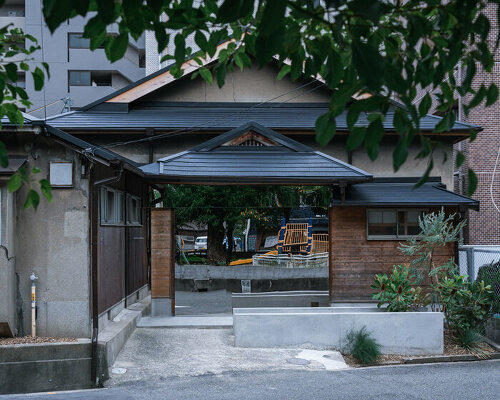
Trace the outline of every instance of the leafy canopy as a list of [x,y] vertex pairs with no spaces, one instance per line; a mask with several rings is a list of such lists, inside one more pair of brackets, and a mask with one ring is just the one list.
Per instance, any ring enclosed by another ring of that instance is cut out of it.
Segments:
[[[394,122],[399,138],[393,153],[393,165],[396,172],[407,159],[410,144],[417,142],[421,146],[417,158],[429,160],[422,182],[429,176],[434,164],[434,150],[441,145],[439,140],[420,135],[419,121],[435,105],[445,118],[434,128],[436,133],[448,131],[457,119],[454,108],[456,94],[468,97],[465,112],[485,102],[488,107],[497,101],[499,91],[494,83],[472,86],[478,68],[491,72],[494,64],[492,54],[499,44],[485,11],[488,3],[496,3],[500,1],[472,0],[410,0],[406,1],[364,0],[262,0],[204,0],[43,0],[43,11],[46,22],[52,32],[65,21],[77,15],[85,16],[91,11],[97,12],[86,24],[85,33],[91,40],[91,48],[95,49],[103,43],[108,58],[113,62],[123,57],[130,37],[138,39],[144,31],[154,31],[160,52],[166,48],[172,37],[175,48],[174,54],[163,57],[175,59],[172,75],[179,77],[183,74],[182,65],[194,52],[194,62],[202,63],[202,59],[215,56],[219,42],[232,40],[227,48],[220,50],[217,61],[200,69],[198,74],[210,84],[215,80],[220,87],[224,84],[227,70],[251,66],[253,57],[261,67],[276,57],[281,66],[278,79],[288,74],[293,81],[302,76],[321,79],[332,92],[329,112],[319,117],[316,124],[317,141],[324,146],[335,136],[337,116],[350,104],[347,119],[350,132],[347,148],[353,150],[363,145],[372,160],[378,156],[379,144],[383,136],[383,121],[394,98],[401,102],[407,110],[396,108]],[[478,182],[474,172],[469,170],[469,192],[473,193]],[[368,113],[369,126],[355,127],[361,113]],[[118,25],[118,36],[106,35],[106,28],[114,23]],[[188,46],[185,39],[194,35],[197,51]],[[463,79],[458,79],[453,68],[463,66]],[[465,161],[460,152],[457,156],[458,167]],[[470,132],[473,140],[476,133]]]

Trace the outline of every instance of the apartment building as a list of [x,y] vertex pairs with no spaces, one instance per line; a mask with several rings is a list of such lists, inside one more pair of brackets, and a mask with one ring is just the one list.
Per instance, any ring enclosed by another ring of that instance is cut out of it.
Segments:
[[[93,51],[89,49],[90,41],[82,36],[86,22],[92,15],[86,18],[77,17],[67,21],[51,34],[44,22],[42,12],[42,0],[7,0],[0,10],[0,27],[10,23],[36,38],[41,49],[34,53],[32,63],[43,61],[49,63],[51,78],[45,83],[43,91],[35,91],[33,81],[30,74],[20,74],[18,85],[25,87],[33,106],[25,111],[34,117],[42,118],[78,108],[109,94],[145,76],[145,44],[144,35],[137,41],[130,39],[128,49],[122,59],[112,63],[107,59],[103,47]],[[109,30],[110,36],[118,32],[117,26],[112,26]]]

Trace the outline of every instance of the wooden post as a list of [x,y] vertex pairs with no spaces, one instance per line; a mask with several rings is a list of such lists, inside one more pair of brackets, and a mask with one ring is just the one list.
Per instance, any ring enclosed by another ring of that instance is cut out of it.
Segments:
[[151,285],[152,307],[152,315],[175,315],[175,235],[174,210],[167,208],[151,208]]
[[328,207],[328,240],[329,241],[328,246],[328,250],[329,256],[328,260],[329,270],[329,303],[331,307],[334,298],[333,289],[333,272],[334,264],[333,249],[334,231],[333,227],[334,221],[334,211],[333,207]]

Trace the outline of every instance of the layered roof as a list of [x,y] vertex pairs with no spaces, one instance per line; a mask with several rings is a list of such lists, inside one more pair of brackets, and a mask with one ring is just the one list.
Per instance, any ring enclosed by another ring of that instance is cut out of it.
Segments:
[[361,185],[353,185],[346,190],[345,201],[342,203],[340,199],[335,199],[334,204],[348,206],[368,206],[372,207],[383,206],[399,207],[420,206],[464,206],[468,208],[479,209],[479,201],[473,199],[447,190],[445,186],[439,178],[431,178],[420,187],[416,187],[417,179],[405,178],[378,178],[371,182]]
[[[179,102],[177,103],[147,103],[139,104],[128,112],[94,111],[76,111],[48,118],[47,122],[51,125],[58,128],[82,131],[137,131],[149,129],[164,130],[184,129],[188,130],[217,131],[235,128],[249,122],[254,121],[270,129],[295,130],[314,130],[317,118],[329,111],[329,103],[233,103]],[[420,120],[421,131],[432,132],[442,118],[436,116],[428,115]],[[471,129],[478,130],[480,127],[456,121],[450,131],[456,133],[469,133]],[[346,119],[348,111],[344,111],[341,115],[336,118],[337,126],[337,131],[349,131]],[[385,131],[395,132],[393,121],[394,112],[388,112],[383,123]],[[356,126],[367,126],[369,122],[366,114],[362,112]]]
[[369,173],[338,160],[275,132],[255,122],[250,122],[186,151],[163,158],[154,163],[140,167],[145,174],[159,181],[170,183],[237,184],[262,184],[269,183],[294,185],[346,183],[370,181],[373,177]]

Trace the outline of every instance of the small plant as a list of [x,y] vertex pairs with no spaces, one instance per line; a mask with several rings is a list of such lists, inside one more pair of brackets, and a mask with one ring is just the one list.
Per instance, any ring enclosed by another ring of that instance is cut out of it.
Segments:
[[482,338],[480,334],[476,331],[472,329],[468,329],[464,331],[459,333],[458,332],[456,336],[461,347],[469,351],[477,351],[478,345],[482,342]]
[[490,285],[493,291],[492,314],[500,314],[500,260],[480,267],[478,272],[477,279],[479,281],[484,281],[486,285]]
[[387,304],[387,311],[392,312],[405,312],[428,304],[424,304],[428,299],[428,295],[422,293],[421,287],[412,287],[414,279],[410,274],[410,269],[404,265],[394,265],[392,274],[388,277],[387,274],[379,274],[375,275],[375,281],[371,288],[377,291],[371,295],[373,299],[378,300],[378,305],[379,309],[382,305]]
[[469,282],[467,277],[456,273],[452,273],[439,279],[439,283],[433,287],[440,297],[447,324],[450,329],[454,330],[459,340],[469,335],[468,331],[483,332],[485,324],[491,314],[491,309],[493,298],[493,292],[490,286],[481,281],[476,280],[473,284]]
[[371,334],[367,330],[365,325],[359,331],[351,330],[346,334],[346,348],[347,352],[364,365],[371,364],[381,355],[380,348],[380,344],[376,340],[371,337]]

